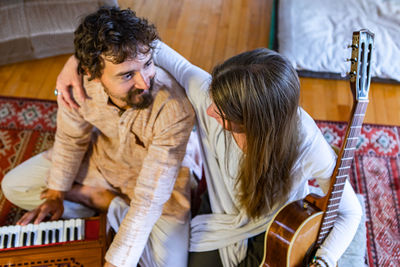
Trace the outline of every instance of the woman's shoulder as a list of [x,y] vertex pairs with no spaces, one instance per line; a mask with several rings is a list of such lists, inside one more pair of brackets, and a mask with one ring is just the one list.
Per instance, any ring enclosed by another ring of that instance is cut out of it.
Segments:
[[324,172],[329,173],[331,168],[334,164],[336,157],[335,153],[328,143],[325,139],[321,131],[312,117],[305,111],[301,108],[299,108],[300,134],[300,151],[299,160],[304,168],[308,168],[312,175],[310,176],[318,175],[320,177],[327,175]]
[[154,82],[153,86],[155,91],[162,90],[168,92],[168,95],[172,95],[178,97],[185,97],[185,93],[184,90],[176,80],[175,78],[162,68],[156,65],[155,70],[156,68],[156,73],[154,78]]
[[299,124],[300,130],[299,128],[300,140],[300,150],[304,152],[310,153],[313,151],[325,151],[328,147],[330,151],[330,147],[316,123],[314,119],[303,109],[299,108]]
[[298,111],[300,132],[301,138],[302,141],[307,143],[308,142],[313,141],[316,136],[317,135],[321,134],[321,133],[315,121],[314,120],[303,108],[299,107]]

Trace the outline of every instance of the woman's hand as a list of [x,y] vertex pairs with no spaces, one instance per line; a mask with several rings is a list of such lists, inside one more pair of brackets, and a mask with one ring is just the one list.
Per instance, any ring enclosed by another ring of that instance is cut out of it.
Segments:
[[328,267],[331,265],[328,265],[327,261],[322,258],[318,256],[316,256],[313,260],[308,266],[311,267]]
[[[57,96],[58,101],[62,103],[65,106],[69,108],[79,108],[79,104],[75,101],[74,97],[78,97],[82,102],[87,98],[86,93],[83,87],[82,75],[78,74],[77,70],[78,64],[78,60],[72,55],[67,61],[64,66],[57,78],[56,85],[56,90],[55,92]],[[75,88],[74,92],[77,95],[73,96],[72,93],[72,88]]]

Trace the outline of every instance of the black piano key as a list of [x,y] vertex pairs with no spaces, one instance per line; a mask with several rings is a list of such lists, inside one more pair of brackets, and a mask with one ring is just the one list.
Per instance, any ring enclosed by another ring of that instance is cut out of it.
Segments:
[[29,236],[30,234],[30,245],[34,245],[35,239],[35,233],[34,232],[30,232]]
[[3,248],[8,248],[8,243],[9,235],[7,234],[4,235],[3,244]]
[[71,230],[72,229],[68,228],[66,230],[67,234],[66,235],[66,240],[64,241],[70,241],[70,238]]
[[28,238],[28,233],[24,232],[23,235],[22,246],[27,246]]
[[47,236],[48,239],[46,240],[50,241],[47,243],[49,244],[53,243],[53,231],[49,230],[48,233],[48,238]]
[[13,248],[15,247],[16,238],[16,234],[11,234],[11,242],[10,247]]
[[78,240],[78,228],[76,227],[74,227],[74,240]]
[[42,245],[47,243],[45,243],[46,237],[46,232],[44,231],[42,231],[42,238],[41,243]]
[[59,239],[60,234],[60,230],[58,229],[56,229],[55,232],[55,241],[56,243],[60,242],[60,237]]

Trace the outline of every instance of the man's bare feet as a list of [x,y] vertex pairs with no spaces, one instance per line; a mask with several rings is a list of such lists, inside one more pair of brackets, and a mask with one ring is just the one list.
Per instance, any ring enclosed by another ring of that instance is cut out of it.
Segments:
[[107,212],[109,206],[113,198],[118,195],[113,192],[103,188],[87,186],[86,185],[74,184],[70,191],[66,192],[65,199],[70,201],[77,202],[101,212]]

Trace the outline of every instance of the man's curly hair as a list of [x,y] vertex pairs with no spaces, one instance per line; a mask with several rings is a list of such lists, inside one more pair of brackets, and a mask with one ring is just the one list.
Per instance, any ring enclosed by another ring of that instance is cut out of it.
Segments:
[[132,59],[136,57],[138,53],[146,53],[153,49],[153,41],[159,38],[155,26],[149,23],[146,19],[137,17],[134,11],[128,9],[124,10],[114,7],[101,7],[98,11],[86,16],[78,27],[75,32],[74,44],[75,48],[75,57],[79,60],[78,69],[79,74],[89,74],[89,79],[100,78],[104,67],[104,58],[116,64],[121,63],[128,59]]

